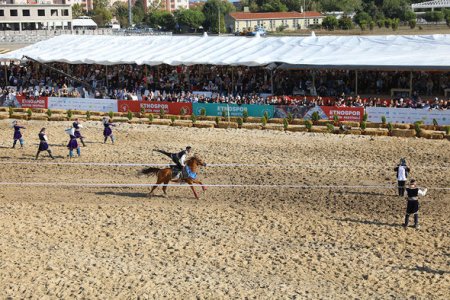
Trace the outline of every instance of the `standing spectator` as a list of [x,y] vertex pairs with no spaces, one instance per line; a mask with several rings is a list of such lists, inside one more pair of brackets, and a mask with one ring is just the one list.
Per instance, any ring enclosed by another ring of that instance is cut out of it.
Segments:
[[404,196],[405,190],[405,184],[409,175],[410,171],[410,169],[406,164],[406,160],[403,158],[400,159],[400,164],[396,165],[398,166],[393,169],[396,171],[397,182],[398,184],[398,190],[399,196]]
[[423,189],[424,190],[417,188],[415,179],[411,179],[410,183],[410,187],[406,189],[407,193],[407,208],[405,217],[405,221],[403,226],[406,228],[408,225],[410,213],[414,215],[414,226],[417,230],[419,227],[418,218],[419,204],[418,200],[418,196],[425,196],[427,192],[427,188]]

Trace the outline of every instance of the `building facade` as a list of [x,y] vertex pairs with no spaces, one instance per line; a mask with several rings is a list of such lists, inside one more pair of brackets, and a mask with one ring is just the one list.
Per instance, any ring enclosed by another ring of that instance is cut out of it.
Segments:
[[65,4],[56,5],[56,4],[39,4],[34,5],[20,4],[0,4],[0,30],[26,30],[45,29],[56,28],[69,29],[72,18],[72,10],[71,5]]
[[261,27],[268,31],[276,31],[277,29],[290,30],[306,29],[307,28],[315,25],[317,26],[321,25],[325,16],[317,12],[313,12],[274,12],[262,13],[240,12],[234,12],[226,16],[225,20],[228,31],[234,32],[251,31],[257,27]]

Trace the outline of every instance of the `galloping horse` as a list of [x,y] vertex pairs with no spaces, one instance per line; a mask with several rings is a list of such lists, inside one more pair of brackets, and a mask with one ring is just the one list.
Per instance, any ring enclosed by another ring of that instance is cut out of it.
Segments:
[[[173,179],[173,172],[171,168],[166,168],[162,169],[158,168],[150,167],[142,170],[141,173],[144,174],[152,174],[157,176],[157,180],[156,184],[164,184],[163,188],[164,195],[167,196],[166,189],[167,191],[167,185],[170,181],[175,182],[185,182],[190,185],[193,192],[196,198],[199,199],[198,195],[193,185],[194,184],[198,184],[202,186],[202,190],[206,192],[206,188],[201,181],[195,179],[190,177],[179,179]],[[206,166],[206,164],[196,153],[192,157],[187,160],[185,164],[189,167],[192,172],[196,173],[200,166]],[[158,186],[153,186],[149,196],[152,196],[153,192]]]

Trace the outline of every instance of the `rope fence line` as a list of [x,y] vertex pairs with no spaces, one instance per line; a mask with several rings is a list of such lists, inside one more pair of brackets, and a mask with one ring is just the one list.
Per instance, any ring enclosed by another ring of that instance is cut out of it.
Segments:
[[[171,164],[163,164],[141,163],[110,163],[88,162],[53,162],[31,161],[1,161],[0,159],[0,164],[32,165],[34,164],[39,165],[63,165],[86,166],[106,166],[129,167],[167,167]],[[304,164],[255,164],[227,163],[217,164],[207,164],[207,167],[275,167],[304,167],[327,168],[345,167],[346,168],[361,168],[357,165],[343,164],[327,164],[323,165],[314,163]],[[440,166],[412,166],[413,168],[428,169],[450,169],[450,165],[444,165]]]
[[[397,185],[309,185],[269,184],[265,185],[261,184],[204,184],[205,187],[230,188],[266,188],[273,189],[271,188],[294,189],[388,189],[397,188]],[[172,187],[191,187],[187,184],[152,184],[130,183],[77,183],[55,182],[0,182],[0,186],[36,186],[59,187],[63,186],[66,187],[118,187],[116,188],[125,187],[152,187],[156,186],[165,187],[163,186]],[[428,187],[428,190],[450,190],[450,187]],[[199,187],[201,185],[194,185]]]

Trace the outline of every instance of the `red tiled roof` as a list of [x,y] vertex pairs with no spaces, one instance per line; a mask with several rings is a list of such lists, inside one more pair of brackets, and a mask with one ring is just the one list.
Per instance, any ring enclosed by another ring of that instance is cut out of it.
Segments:
[[304,18],[311,18],[324,17],[319,12],[309,11],[303,13],[292,11],[294,12],[274,12],[260,13],[240,12],[236,12],[230,13],[231,17],[237,20],[245,20],[266,19],[281,19]]

